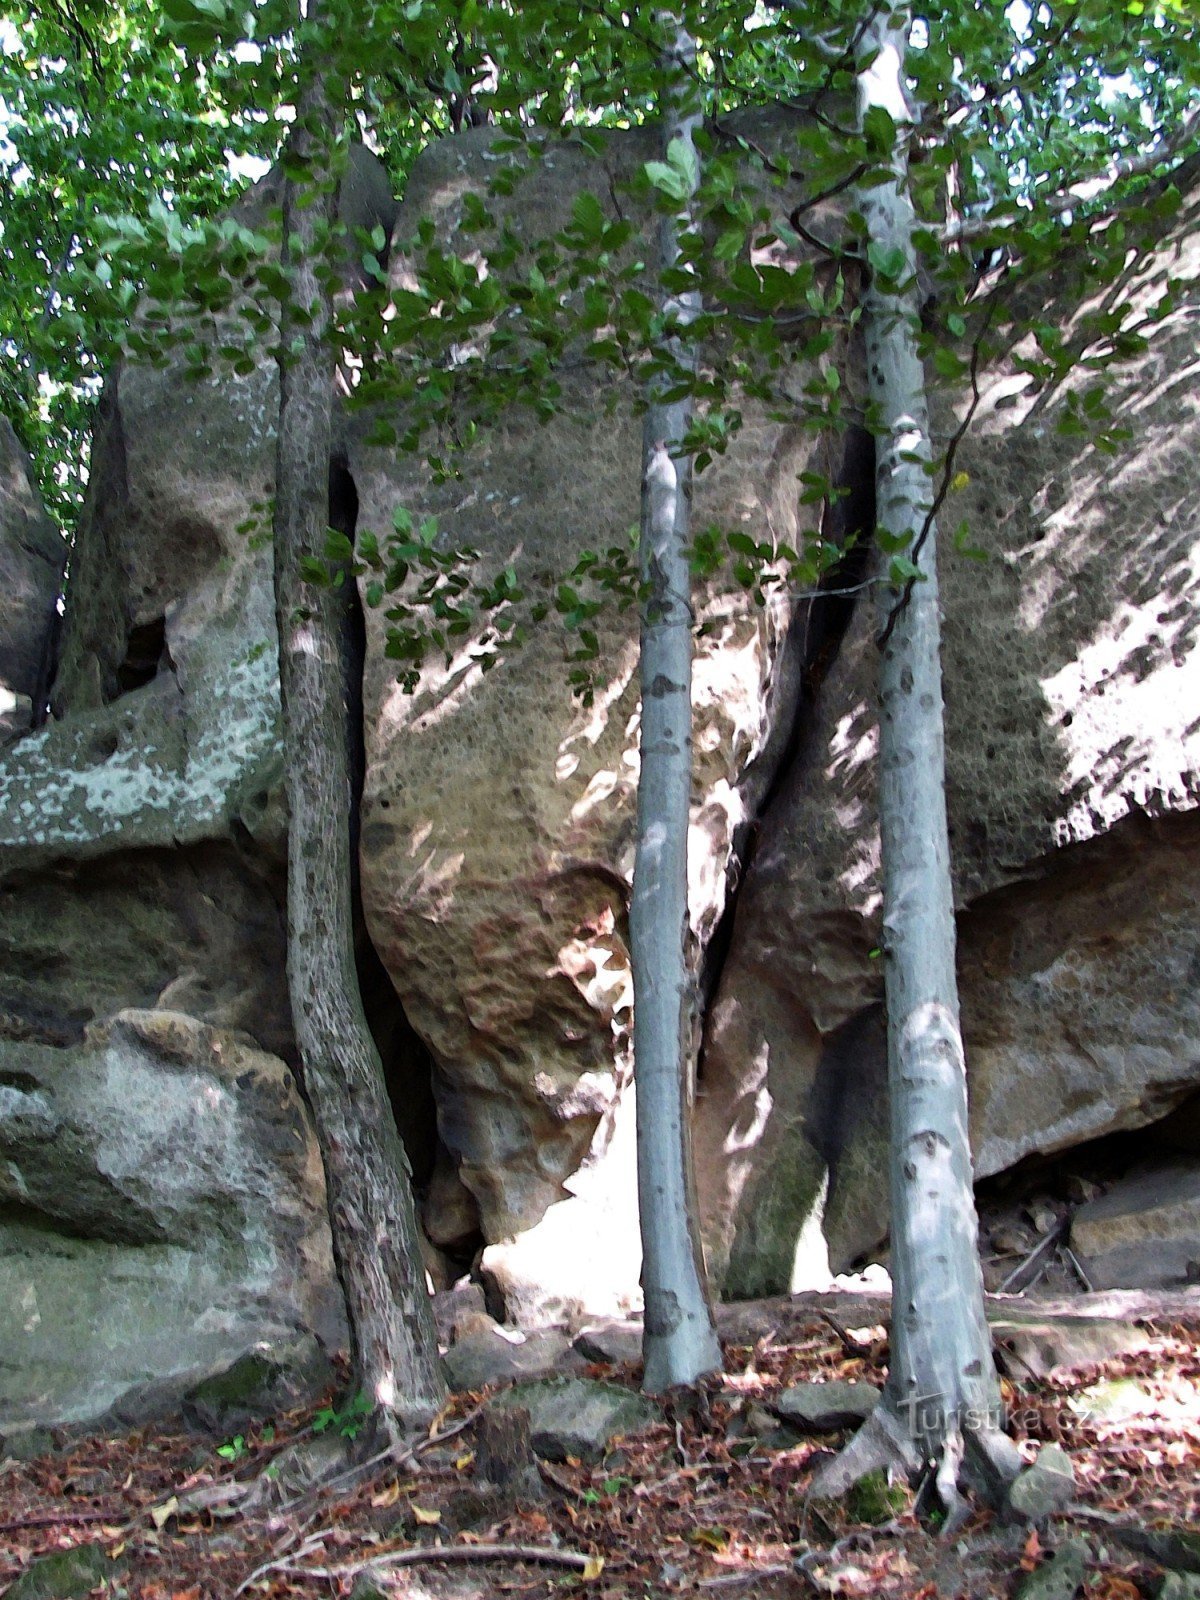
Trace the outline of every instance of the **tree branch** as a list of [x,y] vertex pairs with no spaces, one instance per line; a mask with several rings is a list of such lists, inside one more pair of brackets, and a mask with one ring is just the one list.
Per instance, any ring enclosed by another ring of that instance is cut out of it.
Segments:
[[1022,209],[1004,216],[970,218],[934,232],[942,243],[951,244],[977,239],[1020,224],[1042,213],[1056,216],[1089,203],[1096,195],[1081,195],[1073,191],[1083,186],[1099,184],[1096,194],[1104,193],[1123,181],[1150,174],[1165,161],[1181,152],[1200,128],[1200,103],[1197,104],[1172,134],[1141,154],[1113,160],[1102,170],[1089,177],[1077,177],[1067,188],[1045,198],[1036,209]]
[[495,1561],[525,1562],[557,1566],[587,1573],[594,1571],[601,1565],[601,1558],[580,1552],[549,1547],[497,1544],[414,1547],[381,1555],[357,1562],[347,1562],[325,1567],[307,1567],[285,1557],[264,1570],[277,1570],[295,1576],[323,1579],[355,1576],[363,1572],[385,1572],[398,1567],[425,1563],[474,1564]]

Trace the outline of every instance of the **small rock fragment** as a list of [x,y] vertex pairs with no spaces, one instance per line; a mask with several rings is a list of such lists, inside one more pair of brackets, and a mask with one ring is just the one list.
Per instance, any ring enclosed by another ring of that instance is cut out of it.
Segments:
[[513,1342],[497,1327],[470,1332],[453,1344],[445,1358],[445,1366],[452,1387],[458,1390],[474,1390],[502,1381],[534,1377],[553,1370],[569,1353],[570,1346],[564,1333],[551,1329],[529,1331],[519,1342]]
[[1017,1517],[1036,1523],[1065,1510],[1074,1501],[1076,1488],[1073,1465],[1068,1455],[1057,1444],[1044,1445],[1035,1463],[1020,1473],[1009,1490],[1008,1509]]
[[544,1459],[561,1462],[571,1456],[592,1464],[599,1460],[613,1437],[638,1431],[658,1418],[658,1409],[642,1397],[612,1384],[586,1379],[568,1378],[520,1384],[491,1401],[493,1408],[520,1407],[528,1409],[533,1450]]
[[1172,1571],[1168,1571],[1158,1594],[1157,1600],[1200,1600],[1200,1577],[1195,1574]]
[[642,1327],[638,1323],[615,1320],[590,1324],[580,1330],[574,1341],[574,1349],[588,1361],[613,1365],[637,1364],[642,1358]]
[[834,1381],[826,1383],[797,1383],[784,1390],[770,1408],[792,1427],[801,1431],[826,1432],[851,1427],[865,1420],[873,1411],[878,1400],[878,1391],[871,1385],[864,1383]]
[[1024,1579],[1018,1590],[1018,1600],[1073,1600],[1084,1580],[1091,1553],[1088,1543],[1081,1539],[1070,1539],[1063,1544],[1045,1561]]

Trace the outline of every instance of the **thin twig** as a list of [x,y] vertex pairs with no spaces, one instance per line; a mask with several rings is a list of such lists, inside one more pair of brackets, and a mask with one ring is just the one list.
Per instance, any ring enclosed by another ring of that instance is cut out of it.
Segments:
[[737,1573],[725,1574],[710,1578],[700,1580],[697,1586],[702,1589],[713,1589],[743,1583],[756,1582],[767,1577],[790,1576],[794,1570],[793,1566],[776,1564]]
[[854,1358],[865,1358],[871,1354],[871,1345],[854,1338],[844,1326],[829,1312],[822,1310],[818,1314],[821,1320],[834,1332],[847,1356]]
[[1062,1251],[1085,1291],[1089,1293],[1094,1292],[1094,1286],[1079,1260],[1071,1248],[1067,1244],[1062,1244]]
[[327,1528],[304,1539],[299,1548],[286,1555],[277,1549],[270,1560],[262,1564],[248,1575],[234,1592],[234,1600],[271,1571],[278,1569],[281,1561],[298,1559],[304,1555],[313,1552],[335,1529]]
[[1023,1277],[1024,1273],[1042,1259],[1065,1235],[1069,1227],[1070,1220],[1069,1215],[1058,1220],[1054,1226],[999,1285],[998,1293],[1006,1293]]
[[281,1519],[304,1505],[306,1501],[318,1501],[322,1495],[343,1485],[349,1487],[381,1465],[389,1463],[399,1469],[411,1464],[430,1449],[461,1433],[475,1421],[483,1408],[480,1404],[456,1424],[420,1441],[411,1447],[398,1453],[392,1444],[364,1462],[358,1463],[326,1480],[317,1483],[279,1508],[272,1520],[276,1526]]
[[102,1523],[118,1524],[128,1516],[128,1507],[115,1511],[87,1511],[59,1514],[38,1514],[6,1521],[0,1523],[0,1535],[30,1529],[54,1527],[59,1525],[74,1526]]
[[579,1490],[568,1478],[558,1472],[550,1463],[539,1459],[537,1464],[540,1475],[549,1483],[563,1493],[579,1499],[584,1491]]

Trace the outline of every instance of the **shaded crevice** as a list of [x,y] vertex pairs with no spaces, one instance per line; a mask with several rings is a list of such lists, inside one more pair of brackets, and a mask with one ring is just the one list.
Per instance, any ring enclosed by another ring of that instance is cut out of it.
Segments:
[[[366,655],[366,624],[358,588],[350,572],[345,573],[338,591],[342,598],[341,647],[346,699],[346,735],[351,787],[351,879],[356,969],[365,1016],[383,1066],[388,1095],[412,1171],[413,1182],[419,1201],[427,1195],[440,1157],[432,1054],[410,1023],[389,974],[371,939],[363,909],[359,852],[362,796],[366,769],[363,679]],[[357,488],[344,456],[335,455],[330,462],[328,518],[330,527],[354,542],[359,510]],[[468,1264],[483,1240],[464,1240],[460,1252]]]
[[116,693],[118,697],[152,682],[161,670],[174,670],[167,643],[165,616],[158,616],[143,624],[131,628],[128,634],[124,657],[116,669]]
[[825,507],[822,538],[842,551],[839,561],[822,577],[817,598],[796,606],[780,654],[772,695],[771,730],[763,749],[748,768],[738,788],[748,815],[734,831],[725,906],[703,955],[699,981],[700,1007],[705,1014],[719,981],[731,943],[740,889],[753,860],[762,822],[804,754],[820,688],[838,655],[868,575],[875,523],[875,441],[869,430],[855,423],[845,433],[841,460],[834,478],[834,494]]
[[[65,1240],[80,1244],[140,1248],[161,1246],[170,1242],[167,1233],[150,1215],[135,1208],[119,1189],[106,1187],[101,1179],[94,1184],[89,1207],[72,1209],[69,1204],[44,1206],[31,1199],[6,1198],[0,1201],[0,1229],[20,1228],[45,1237],[51,1243]],[[12,1254],[20,1255],[20,1246],[13,1247],[11,1239],[5,1246]]]

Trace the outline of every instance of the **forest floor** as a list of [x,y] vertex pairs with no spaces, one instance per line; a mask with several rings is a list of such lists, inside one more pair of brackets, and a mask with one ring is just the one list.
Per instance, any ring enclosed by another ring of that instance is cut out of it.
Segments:
[[[1056,1600],[1155,1600],[1164,1582],[1164,1564],[1192,1572],[1167,1584],[1170,1600],[1200,1595],[1200,1316],[1143,1321],[1120,1354],[1037,1378],[1029,1365],[1003,1387],[1011,1430],[1030,1459],[1041,1442],[1059,1442],[1072,1456],[1078,1488],[1077,1508],[1042,1525],[1008,1524],[981,1508],[948,1541],[917,1517],[909,1490],[869,1484],[840,1502],[811,1504],[805,1496],[816,1461],[846,1436],[789,1437],[763,1423],[782,1388],[799,1381],[853,1379],[882,1383],[887,1333],[880,1323],[852,1327],[785,1300],[776,1318],[764,1302],[725,1343],[726,1371],[704,1406],[671,1413],[647,1430],[615,1444],[600,1464],[541,1464],[542,1499],[501,1505],[473,1487],[473,1435],[486,1393],[459,1394],[404,1465],[379,1461],[365,1476],[317,1487],[297,1487],[296,1464],[334,1449],[329,1411],[296,1411],[224,1442],[153,1427],[120,1437],[87,1436],[35,1461],[0,1463],[0,1590],[19,1579],[39,1556],[73,1551],[80,1576],[64,1590],[18,1585],[17,1594],[109,1595],[136,1600],[282,1600],[355,1594],[462,1600],[487,1595],[539,1600],[568,1593],[603,1600],[621,1597],[871,1595],[893,1600],[1008,1600],[1020,1594]],[[1055,1551],[1083,1538],[1083,1586],[1053,1564]],[[592,1366],[589,1375],[636,1387],[636,1366]]]

